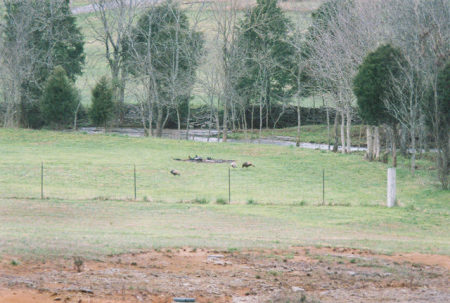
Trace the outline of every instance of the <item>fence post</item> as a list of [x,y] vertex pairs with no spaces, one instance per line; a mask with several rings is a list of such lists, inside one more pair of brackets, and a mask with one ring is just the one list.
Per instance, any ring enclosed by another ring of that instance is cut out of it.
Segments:
[[323,180],[322,184],[323,182],[322,191],[322,204],[325,205],[325,169],[323,169],[323,177],[322,180],[323,178],[322,182]]
[[44,174],[43,173],[44,168],[43,166],[43,162],[41,162],[41,200],[45,199],[44,198],[44,194],[43,181]]
[[396,168],[394,167],[392,168],[388,168],[387,181],[387,207],[391,208],[395,206],[396,204]]
[[231,204],[231,170],[229,166],[228,171],[228,196],[229,204]]
[[137,188],[136,183],[136,166],[134,163],[134,200],[137,200],[137,191],[136,186]]

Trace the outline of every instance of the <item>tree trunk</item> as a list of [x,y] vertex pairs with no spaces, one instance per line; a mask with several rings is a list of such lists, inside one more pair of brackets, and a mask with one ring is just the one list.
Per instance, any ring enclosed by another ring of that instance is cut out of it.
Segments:
[[397,144],[398,134],[397,127],[396,123],[394,123],[393,128],[392,149],[393,167],[397,167]]
[[407,157],[407,131],[406,127],[402,126],[400,129],[400,150],[403,156]]
[[152,137],[154,135],[153,126],[153,105],[151,102],[149,105],[149,110],[148,125],[149,133]]
[[372,161],[373,159],[373,146],[372,148],[373,143],[372,126],[370,125],[368,125],[366,129],[366,137],[367,135],[366,142],[367,143],[366,158],[367,160]]
[[361,148],[362,134],[363,130],[363,126],[361,123],[359,130],[360,130],[359,133],[359,138],[358,147]]
[[162,133],[163,115],[163,108],[160,104],[158,107],[158,110],[156,124],[156,136],[158,137],[162,137]]
[[331,141],[330,134],[330,119],[329,112],[329,108],[327,105],[326,110],[327,127],[327,134],[328,146],[328,150],[330,150]]
[[178,105],[176,108],[177,124],[178,140],[181,140],[181,120]]
[[190,100],[188,97],[187,103],[188,111],[187,115],[186,132],[186,139],[187,141],[189,137],[190,125],[190,117],[191,113],[190,104]]
[[410,132],[411,138],[411,147],[412,151],[411,160],[411,172],[414,177],[415,172],[415,168],[416,152],[416,142],[415,133],[415,129],[416,128],[412,127]]
[[225,97],[224,111],[223,120],[223,128],[222,126],[223,132],[222,137],[222,141],[225,142],[227,141],[227,137],[228,125],[227,126],[228,120],[228,98],[226,95]]
[[251,108],[251,133],[253,133],[254,129],[254,105],[252,105]]
[[338,132],[339,119],[339,115],[338,111],[335,112],[334,129],[334,139],[333,152],[337,152],[338,150],[339,130]]
[[301,108],[300,101],[297,101],[297,133],[296,146],[299,147],[300,145],[300,141],[301,123]]
[[341,111],[341,151],[344,155],[346,153],[346,149],[345,132],[345,118],[344,111]]
[[260,101],[259,114],[259,121],[260,119],[259,128],[259,139],[261,139],[262,135],[263,118],[263,114],[262,113],[263,107],[262,100]]
[[77,124],[78,112],[81,105],[81,101],[80,100],[75,111],[74,118],[74,130],[77,130]]
[[219,108],[220,102],[220,96],[217,101],[217,109],[214,111],[216,116],[216,120],[217,136],[217,141],[220,142],[220,135],[221,131],[220,124]]
[[244,107],[242,110],[242,121],[244,129],[244,134],[246,135],[244,135],[247,140],[248,136],[248,130],[246,116],[246,111]]
[[379,127],[377,126],[375,126],[374,131],[374,156],[377,161],[380,159],[380,148],[381,150],[380,144],[380,140]]
[[347,153],[351,153],[351,109],[349,108],[348,107],[346,111],[347,119],[347,143],[347,149],[346,151]]

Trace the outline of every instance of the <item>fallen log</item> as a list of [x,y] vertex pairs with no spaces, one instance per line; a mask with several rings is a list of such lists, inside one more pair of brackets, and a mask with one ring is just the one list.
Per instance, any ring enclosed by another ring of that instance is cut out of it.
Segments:
[[235,161],[235,160],[216,159],[214,159],[210,157],[205,158],[197,157],[193,158],[189,157],[188,159],[183,159],[175,158],[172,160],[179,161],[187,162],[202,163],[231,163]]

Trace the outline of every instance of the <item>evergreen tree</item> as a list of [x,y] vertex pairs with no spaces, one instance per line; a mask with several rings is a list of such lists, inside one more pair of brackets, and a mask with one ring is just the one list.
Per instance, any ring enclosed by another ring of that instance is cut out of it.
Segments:
[[40,107],[45,124],[50,126],[59,128],[67,126],[72,123],[79,98],[78,94],[71,81],[67,76],[63,66],[57,66],[49,77],[46,83],[41,100]]
[[[76,76],[81,74],[85,58],[83,37],[74,17],[71,12],[69,0],[7,0],[5,4],[5,27],[3,39],[6,45],[10,45],[11,56],[24,56],[23,63],[28,65],[30,71],[22,81],[20,93],[20,123],[25,126],[39,127],[41,123],[37,104],[42,94],[42,90],[50,74],[57,65],[63,67],[70,80],[74,81]],[[18,49],[14,46],[25,33],[27,41],[26,45]],[[30,22],[16,22],[24,19]],[[16,54],[16,50],[20,52]]]
[[266,125],[268,118],[268,108],[273,100],[280,100],[289,93],[289,87],[293,82],[291,71],[293,67],[292,58],[294,51],[291,45],[288,41],[288,31],[289,21],[281,9],[277,4],[277,0],[258,0],[257,5],[249,10],[245,16],[239,27],[238,48],[243,52],[243,67],[244,71],[235,83],[236,89],[242,95],[246,96],[249,102],[253,100],[260,103],[260,108],[266,105]]
[[90,111],[90,116],[94,124],[98,126],[102,125],[106,128],[108,122],[113,116],[114,111],[113,92],[109,82],[106,77],[102,77],[92,91],[92,105]]
[[[357,74],[354,80],[354,92],[357,98],[357,102],[360,116],[365,122],[371,125],[379,125],[383,123],[392,123],[394,119],[392,115],[386,108],[384,99],[389,98],[396,98],[389,92],[392,85],[392,77],[395,77],[399,72],[400,63],[402,59],[401,51],[389,45],[383,45],[373,52],[368,54],[361,65]],[[390,101],[395,103],[395,100]]]

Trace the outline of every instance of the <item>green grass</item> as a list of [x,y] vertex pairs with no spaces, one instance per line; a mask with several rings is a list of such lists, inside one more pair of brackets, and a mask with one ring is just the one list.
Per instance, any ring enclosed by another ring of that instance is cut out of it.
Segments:
[[[387,165],[380,163],[363,161],[361,154],[346,155],[288,147],[261,145],[207,143],[151,138],[133,138],[109,135],[93,135],[44,131],[0,129],[0,197],[40,198],[40,165],[44,162],[44,193],[46,197],[66,199],[134,199],[133,168],[135,163],[137,174],[137,196],[139,200],[172,202],[199,200],[210,202],[222,197],[228,197],[228,164],[210,164],[176,161],[172,159],[198,155],[238,161],[238,166],[245,161],[252,161],[257,166],[246,169],[239,168],[231,170],[231,202],[245,204],[249,199],[262,204],[299,204],[316,205],[322,203],[322,174],[325,169],[325,203],[344,205],[385,205]],[[438,189],[434,170],[420,169],[413,178],[408,171],[408,161],[401,159],[398,171],[398,198],[401,206],[413,205],[416,210],[427,210],[429,205],[434,205],[431,211],[447,209],[444,200],[449,194]],[[181,171],[181,176],[173,176],[169,173],[172,168]],[[420,165],[427,168],[434,164],[421,159]]]
[[448,216],[421,212],[411,212],[401,208],[389,209],[378,207],[324,207],[312,206],[298,207],[282,205],[222,205],[210,204],[206,205],[171,203],[153,203],[110,201],[81,201],[0,199],[0,255],[13,255],[27,257],[52,257],[80,255],[87,257],[94,257],[109,254],[140,251],[152,248],[189,246],[194,247],[208,247],[227,250],[231,247],[235,249],[256,248],[285,248],[292,245],[305,246],[341,246],[368,249],[386,253],[399,252],[416,252],[442,254],[450,254],[450,243],[448,238],[449,222]]
[[[302,125],[300,133],[301,142],[328,144],[328,132],[327,125]],[[297,135],[297,127],[289,127],[291,128],[273,129],[262,129],[262,138],[269,138],[278,136],[289,137],[294,141]],[[352,142],[352,146],[359,146],[357,145],[366,146],[366,130],[365,126],[356,125],[352,125],[351,132]],[[230,134],[229,137],[233,139],[245,139],[246,135],[243,131]],[[248,131],[247,134],[247,138],[254,139],[259,138],[259,129],[254,129],[254,132]],[[334,144],[334,125],[330,125],[330,143]],[[339,136],[340,134],[340,128],[339,130]]]
[[[386,164],[363,161],[360,154],[346,155],[287,147],[258,145],[204,143],[146,138],[133,138],[104,135],[90,135],[44,131],[0,129],[0,254],[31,256],[61,256],[82,255],[90,257],[107,254],[144,250],[150,248],[183,246],[229,248],[287,247],[293,245],[325,245],[367,248],[386,253],[415,251],[429,253],[450,254],[449,235],[449,192],[439,190],[434,179],[434,171],[419,170],[414,178],[408,173],[406,160],[401,159],[398,171],[398,196],[401,207],[385,209]],[[228,196],[228,165],[180,162],[172,160],[194,154],[241,161],[252,161],[256,166],[249,169],[238,168],[231,171],[231,206],[214,203]],[[133,163],[137,166],[138,201],[125,200],[133,197]],[[40,200],[40,162],[44,161],[44,180],[46,200]],[[322,169],[326,169],[326,206],[322,206]],[[168,171],[173,168],[180,170],[182,176],[172,177]],[[247,201],[257,202],[248,206]]]

